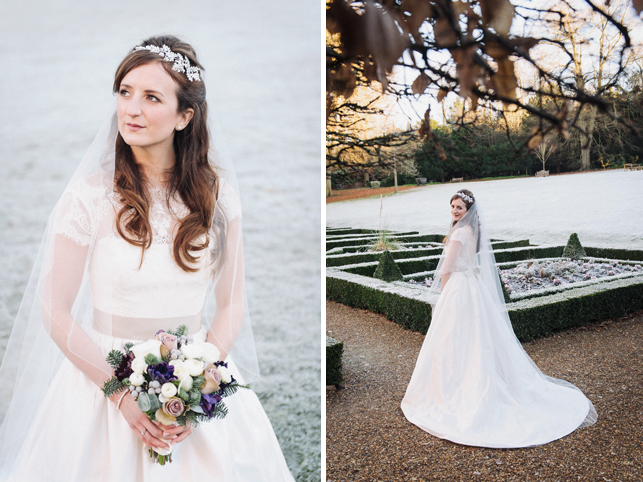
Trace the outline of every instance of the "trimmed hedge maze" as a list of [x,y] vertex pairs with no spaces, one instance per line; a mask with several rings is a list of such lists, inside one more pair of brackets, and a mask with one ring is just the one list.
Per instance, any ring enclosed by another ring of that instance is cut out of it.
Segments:
[[[373,277],[379,262],[379,253],[361,252],[368,243],[332,247],[326,257],[326,285],[327,299],[382,314],[405,328],[425,333],[430,325],[431,313],[428,289],[408,283],[409,279],[421,280],[432,275],[437,265],[442,248],[434,240],[442,240],[444,235],[433,234],[401,233],[399,239],[401,249],[389,251],[404,277],[404,281],[386,282]],[[517,338],[523,341],[547,335],[557,331],[606,319],[623,316],[643,308],[643,273],[633,273],[525,293],[512,294],[506,306]],[[509,242],[496,240],[493,244],[497,264],[504,268],[531,259],[561,258],[565,246],[531,246],[527,240]],[[643,261],[643,250],[632,250],[584,247],[587,257],[599,262],[617,261],[632,264]],[[420,244],[408,238],[424,238]],[[335,235],[339,230],[328,230],[327,235]],[[390,232],[388,236],[394,239],[399,234]],[[371,239],[377,239],[376,232]]]

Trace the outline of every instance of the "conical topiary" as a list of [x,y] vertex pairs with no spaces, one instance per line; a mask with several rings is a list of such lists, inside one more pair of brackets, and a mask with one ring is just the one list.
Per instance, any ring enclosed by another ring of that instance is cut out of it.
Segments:
[[572,259],[576,260],[585,257],[586,255],[585,251],[580,242],[577,234],[573,233],[570,237],[566,246],[563,252],[563,257]]
[[387,249],[381,254],[379,264],[373,276],[376,278],[389,282],[403,280],[403,276],[400,270],[391,254]]

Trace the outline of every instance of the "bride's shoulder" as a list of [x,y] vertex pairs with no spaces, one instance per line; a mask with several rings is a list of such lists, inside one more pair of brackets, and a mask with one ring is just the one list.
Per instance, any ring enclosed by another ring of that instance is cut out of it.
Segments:
[[77,176],[72,179],[61,196],[52,214],[53,218],[53,233],[60,234],[74,241],[81,246],[87,246],[90,242],[97,225],[104,214],[109,211],[110,202],[109,189],[103,181],[104,177],[99,174],[85,176]]
[[61,200],[77,200],[84,204],[92,204],[107,197],[107,187],[103,176],[97,173],[85,176],[77,176],[72,179],[61,196]]

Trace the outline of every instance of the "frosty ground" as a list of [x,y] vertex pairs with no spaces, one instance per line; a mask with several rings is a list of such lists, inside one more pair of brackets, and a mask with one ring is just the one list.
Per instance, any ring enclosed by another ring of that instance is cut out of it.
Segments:
[[0,59],[5,67],[0,73],[0,353],[1,358],[49,213],[114,102],[111,91],[114,71],[123,56],[148,35],[174,33],[194,44],[206,70],[205,79],[209,95],[210,113],[225,130],[216,143],[227,143],[227,152],[235,163],[242,199],[248,296],[262,377],[254,386],[276,431],[290,469],[299,481],[320,480],[320,235],[319,142],[320,122],[319,7],[314,3],[291,0],[267,3],[252,1],[239,5],[228,2],[197,1],[186,3],[163,1],[123,2],[49,2],[37,0],[18,4],[0,3]]
[[469,189],[480,203],[491,237],[506,240],[528,239],[535,245],[565,244],[571,233],[577,232],[582,244],[587,246],[643,249],[643,171],[612,170],[539,178],[526,178],[433,185],[384,197],[382,201],[383,209],[380,218],[380,198],[372,198],[326,204],[326,225],[330,227],[345,227],[380,228],[403,231],[414,230],[431,234],[447,234],[450,220],[449,203],[451,196],[459,189]]

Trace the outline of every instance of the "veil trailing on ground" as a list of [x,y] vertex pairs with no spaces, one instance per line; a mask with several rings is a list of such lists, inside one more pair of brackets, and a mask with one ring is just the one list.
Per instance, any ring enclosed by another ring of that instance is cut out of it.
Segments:
[[[229,353],[245,384],[257,380],[259,372],[245,294],[240,203],[233,168],[211,143],[209,159],[219,177],[217,199],[207,240],[203,238],[205,249],[191,252],[199,264],[206,267],[195,275],[182,270],[176,263],[165,261],[172,242],[162,244],[163,237],[172,239],[173,225],[163,220],[156,224],[164,229],[153,232],[153,239],[161,242],[146,250],[142,264],[140,247],[128,245],[126,249],[113,250],[114,243],[124,242],[117,234],[115,219],[120,206],[120,196],[114,192],[115,144],[118,133],[115,109],[99,131],[49,218],[36,261],[14,324],[0,370],[0,421],[0,467],[5,468],[17,455],[37,411],[65,356],[99,387],[112,375],[112,370],[89,334],[93,331],[120,339],[150,339],[157,331],[133,330],[151,319],[167,330],[185,323],[191,331],[204,330],[224,355]],[[172,299],[155,299],[155,270],[171,270],[177,281],[175,289],[184,301],[179,311]],[[132,271],[131,279],[123,280],[113,265],[120,263],[131,265],[133,259],[140,269]],[[172,212],[175,206],[186,209],[181,203],[173,203],[168,197],[165,210],[180,217],[190,212]],[[143,306],[137,312],[136,296],[155,300],[153,306]],[[196,280],[209,286],[205,295],[192,287]],[[53,396],[74,397],[74,386],[67,391]],[[100,270],[100,280],[92,275]],[[134,289],[123,291],[123,284]],[[126,313],[122,306],[130,307]]]

